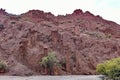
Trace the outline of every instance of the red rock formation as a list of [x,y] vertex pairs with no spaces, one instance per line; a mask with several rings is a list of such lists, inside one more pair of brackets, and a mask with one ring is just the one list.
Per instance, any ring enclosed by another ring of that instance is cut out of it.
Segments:
[[65,52],[66,64],[66,69],[67,73],[70,73],[70,64],[71,66],[70,61],[70,54],[68,46],[65,46]]
[[[104,19],[99,16],[95,16],[89,12],[88,11],[84,13],[80,9],[76,10],[71,14],[64,16],[56,16],[56,17],[50,13],[46,13],[42,11],[36,10],[31,10],[28,12],[18,16],[16,15],[11,15],[5,12],[5,10],[1,9],[0,16],[0,24],[3,24],[4,28],[4,29],[0,31],[0,59],[3,61],[7,62],[9,67],[9,72],[4,74],[11,75],[29,75],[44,74],[43,68],[38,64],[40,60],[41,61],[42,57],[46,56],[51,50],[56,52],[56,56],[60,62],[62,58],[66,60],[66,66],[61,66],[64,68],[55,67],[54,71],[58,73],[55,74],[96,74],[95,69],[96,65],[99,63],[112,58],[119,57],[120,55],[120,25],[117,24],[111,21],[104,20]],[[67,50],[65,46],[65,45],[67,45]]]
[[82,15],[83,13],[83,11],[79,9],[78,9],[74,11],[73,14],[74,15]]
[[5,9],[2,9],[1,7],[0,11],[0,15],[5,15],[6,13]]
[[54,15],[49,12],[50,13],[44,13],[43,11],[37,10],[31,10],[26,13],[20,15],[22,16],[22,17],[26,19],[28,18],[29,21],[31,18],[32,22],[37,23],[38,23],[45,20],[46,21],[53,21],[54,17]]

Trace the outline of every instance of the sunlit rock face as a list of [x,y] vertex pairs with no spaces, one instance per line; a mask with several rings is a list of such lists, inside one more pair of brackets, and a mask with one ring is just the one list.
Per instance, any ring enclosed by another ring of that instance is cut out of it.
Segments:
[[[89,12],[83,12],[83,11],[79,9],[75,10],[72,14],[68,14],[65,16],[62,15],[56,16],[50,13],[46,13],[42,11],[36,10],[31,10],[27,12],[20,15],[15,15],[7,13],[6,13],[4,9],[0,9],[0,59],[5,62],[8,65],[9,71],[3,75],[31,75],[46,74],[44,68],[39,65],[39,63],[42,59],[45,56],[51,51],[55,52],[56,55],[59,62],[65,61],[65,64],[61,64],[61,67],[57,68],[57,73],[58,75],[69,74],[96,74],[95,70],[97,64],[109,59],[113,58],[118,57],[120,56],[120,25],[119,25],[114,22],[105,20],[101,17],[100,16],[96,16]],[[56,71],[56,68],[53,70]]]

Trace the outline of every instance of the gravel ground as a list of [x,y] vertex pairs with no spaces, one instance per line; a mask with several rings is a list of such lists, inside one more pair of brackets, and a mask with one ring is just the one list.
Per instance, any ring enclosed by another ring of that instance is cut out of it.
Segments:
[[70,76],[72,75],[68,76],[33,76],[27,77],[13,76],[0,76],[0,80],[103,80],[99,77],[102,77],[102,75],[88,75],[90,76],[83,75],[76,75],[78,76],[74,75]]

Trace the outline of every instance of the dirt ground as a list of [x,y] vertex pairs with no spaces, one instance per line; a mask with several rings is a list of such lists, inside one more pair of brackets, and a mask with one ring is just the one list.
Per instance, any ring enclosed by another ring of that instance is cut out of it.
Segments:
[[15,76],[0,76],[0,80],[103,80],[101,79],[102,75],[91,75],[87,76],[83,75],[79,75],[75,76],[77,75],[74,75],[70,76],[31,76],[27,77]]

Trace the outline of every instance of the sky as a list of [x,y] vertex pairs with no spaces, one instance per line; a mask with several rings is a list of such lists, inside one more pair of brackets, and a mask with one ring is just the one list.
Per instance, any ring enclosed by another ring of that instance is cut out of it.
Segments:
[[85,11],[89,11],[95,15],[99,15],[103,17],[105,19],[113,21],[118,23],[119,25],[120,23],[120,0],[0,0],[0,8],[7,9],[5,10],[9,13],[15,14],[19,14],[27,12],[28,10],[37,9],[42,10],[46,12],[51,12],[55,15],[61,14],[62,15],[68,14],[72,13],[75,9],[82,9],[85,13]]

